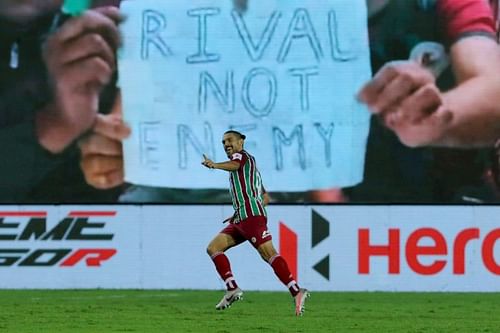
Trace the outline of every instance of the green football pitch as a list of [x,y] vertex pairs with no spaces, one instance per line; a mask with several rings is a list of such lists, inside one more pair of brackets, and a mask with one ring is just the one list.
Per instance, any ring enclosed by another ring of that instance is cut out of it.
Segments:
[[220,291],[156,290],[0,290],[0,332],[37,332],[63,333],[68,332],[214,332],[226,333],[255,332],[399,332],[500,332],[500,293],[361,293],[313,292],[306,303],[306,311],[303,317],[295,317],[291,298],[286,292],[245,292],[244,299],[225,311],[216,311],[214,306],[222,295]]

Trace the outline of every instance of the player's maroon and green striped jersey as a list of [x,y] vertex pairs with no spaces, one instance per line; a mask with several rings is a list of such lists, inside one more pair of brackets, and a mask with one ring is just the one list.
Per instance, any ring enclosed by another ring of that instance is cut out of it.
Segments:
[[240,152],[232,154],[231,160],[240,163],[240,166],[238,170],[230,172],[230,190],[234,209],[238,214],[239,220],[244,220],[251,216],[267,216],[263,201],[263,188],[261,176],[256,165],[255,158],[244,150]]

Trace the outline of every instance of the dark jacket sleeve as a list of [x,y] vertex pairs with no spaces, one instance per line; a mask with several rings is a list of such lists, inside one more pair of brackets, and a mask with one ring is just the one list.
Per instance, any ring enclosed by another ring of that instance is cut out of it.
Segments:
[[[90,202],[100,202],[97,193],[105,193],[106,191],[95,190],[86,184],[79,166],[79,152],[75,143],[60,154],[54,155],[45,150],[38,142],[35,132],[34,118],[51,99],[46,70],[41,54],[43,37],[52,23],[52,16],[47,16],[14,38],[12,30],[3,25],[0,19],[0,203],[61,202],[83,200]],[[100,101],[100,110],[110,110],[115,96],[114,80],[102,93]],[[17,46],[18,67],[11,68],[14,44]],[[118,1],[100,1],[104,5],[118,4]]]
[[53,169],[64,159],[65,154],[53,155],[46,151],[40,146],[34,133],[34,125],[33,121],[27,121],[8,127],[0,128],[0,202],[5,203],[11,203],[20,202],[30,191],[37,184]]

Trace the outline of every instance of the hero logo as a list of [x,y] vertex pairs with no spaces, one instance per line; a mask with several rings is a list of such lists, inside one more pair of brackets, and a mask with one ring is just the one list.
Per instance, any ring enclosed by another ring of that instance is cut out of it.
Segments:
[[[405,244],[401,244],[400,233],[400,229],[388,229],[388,244],[384,245],[374,245],[370,240],[370,229],[358,229],[358,274],[370,274],[370,258],[374,256],[384,256],[388,258],[388,274],[400,274],[400,252],[404,245],[406,260],[410,269],[418,274],[425,275],[432,275],[440,273],[448,263],[447,259],[435,260],[424,265],[418,258],[422,256],[448,256],[448,247],[447,240],[441,232],[432,228],[422,228],[416,230],[409,235]],[[466,272],[465,257],[467,244],[480,239],[480,228],[469,228],[461,231],[456,235],[452,243],[452,247],[453,251],[449,260],[452,266],[453,275],[464,275]],[[481,241],[481,254],[482,262],[488,271],[496,275],[500,275],[500,261],[495,261],[495,245],[500,239],[500,229],[495,229],[486,233]],[[422,239],[431,239],[434,245],[418,245]]]
[[0,212],[0,266],[44,267],[57,265],[61,267],[72,267],[83,261],[86,266],[97,267],[104,261],[108,260],[116,254],[117,250],[113,248],[37,248],[33,249],[27,248],[3,248],[2,244],[8,243],[22,244],[33,240],[41,243],[45,242],[49,243],[73,241],[111,241],[115,235],[107,233],[91,233],[90,230],[101,229],[105,228],[105,222],[90,222],[89,218],[107,218],[116,216],[116,211],[89,212],[85,211],[73,211],[51,228],[47,228],[47,212],[40,211],[36,212]]

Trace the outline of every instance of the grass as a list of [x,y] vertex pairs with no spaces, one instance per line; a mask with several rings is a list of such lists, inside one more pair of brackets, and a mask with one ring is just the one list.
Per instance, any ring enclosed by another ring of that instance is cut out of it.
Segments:
[[162,290],[61,290],[0,290],[0,332],[30,333],[108,332],[217,332],[221,333],[260,332],[304,332],[468,332],[500,332],[500,294],[496,293],[353,293],[313,292],[307,303],[306,312],[303,317],[294,317],[291,296],[284,292],[245,292],[244,299],[225,311],[215,311],[214,307],[223,292],[209,291]]

